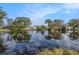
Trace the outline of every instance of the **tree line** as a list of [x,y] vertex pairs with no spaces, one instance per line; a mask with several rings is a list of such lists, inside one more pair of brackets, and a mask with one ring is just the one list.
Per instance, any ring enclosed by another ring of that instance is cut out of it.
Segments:
[[[17,35],[18,35],[18,37],[22,35],[20,34],[20,35],[17,33],[22,33],[22,34],[28,32],[26,30],[36,29],[34,30],[38,31],[42,31],[43,34],[44,30],[48,30],[49,36],[50,37],[55,37],[53,38],[57,39],[61,38],[62,35],[60,34],[65,33],[69,30],[73,30],[72,31],[69,36],[74,38],[78,38],[79,34],[79,18],[69,20],[69,21],[66,25],[63,20],[59,19],[56,19],[52,21],[52,19],[47,19],[45,22],[45,24],[49,25],[47,26],[42,25],[36,26],[35,27],[35,28],[30,25],[32,24],[30,18],[26,17],[16,17],[15,19],[9,18],[7,17],[7,13],[2,9],[4,8],[0,8],[0,28],[4,28],[9,29],[11,33],[12,33],[14,37]],[[3,19],[6,19],[7,21],[7,26],[3,26],[4,22],[3,23]],[[26,34],[26,36],[27,36],[27,35]],[[57,38],[57,36],[58,36],[58,37]]]

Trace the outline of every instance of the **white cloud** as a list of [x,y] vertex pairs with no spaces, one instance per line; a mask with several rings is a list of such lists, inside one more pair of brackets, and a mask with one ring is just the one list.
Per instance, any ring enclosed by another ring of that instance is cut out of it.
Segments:
[[[53,6],[53,5],[52,6],[51,5],[42,4],[43,7],[40,7],[40,4],[36,4],[32,6],[32,8],[28,8],[23,10],[23,14],[25,14],[25,15],[28,14],[28,16],[31,16],[32,17],[32,16],[37,18],[38,17],[38,18],[43,18],[45,16],[49,14],[53,14],[58,12],[64,12],[65,14],[71,14],[71,13],[74,13],[77,10],[79,9],[79,4],[78,3],[69,3],[68,4],[66,3],[61,6],[59,9],[57,6]],[[36,7],[39,7],[39,8],[36,9]],[[33,8],[33,7],[35,7]],[[34,8],[35,8],[35,9]]]
[[63,12],[66,14],[70,14],[74,13],[75,14],[79,9],[79,4],[77,3],[67,3],[69,4],[66,3],[62,5],[64,6],[62,8],[65,10]]
[[69,9],[79,9],[79,3],[72,3],[68,4],[64,4],[64,8]]
[[64,11],[65,14],[69,14],[73,13],[69,10]]
[[24,14],[28,14],[27,13],[31,15],[29,16],[41,17],[41,18],[45,16],[46,15],[53,13],[56,13],[60,11],[60,9],[58,8],[48,8],[44,7],[46,8],[43,7],[42,8],[36,9],[29,9],[29,12],[26,8],[24,11]]
[[[22,13],[21,11],[19,15],[23,15],[31,18],[32,23],[37,24],[35,25],[43,24],[44,22],[43,18],[47,15],[56,13],[61,12],[65,13],[66,14],[71,14],[77,12],[75,11],[79,9],[79,4],[75,3],[74,5],[73,3],[67,4],[68,3],[60,5],[60,7],[55,6],[51,5],[41,4],[31,4],[30,7],[27,7],[27,4],[25,7],[22,11]],[[39,23],[40,24],[38,24],[38,23]]]
[[[26,16],[31,18],[32,23],[37,24],[35,25],[39,25],[42,24],[40,25],[44,24],[44,20],[43,19],[46,15],[51,14],[57,13],[57,12],[61,11],[61,8],[57,8],[54,6],[50,6],[46,5],[46,6],[40,8],[32,8],[33,6],[30,8],[26,8],[23,10],[22,11],[19,15],[26,15]],[[37,6],[39,7],[41,5]],[[35,5],[35,7],[36,7],[36,6]],[[38,24],[38,22],[39,22],[39,23]]]

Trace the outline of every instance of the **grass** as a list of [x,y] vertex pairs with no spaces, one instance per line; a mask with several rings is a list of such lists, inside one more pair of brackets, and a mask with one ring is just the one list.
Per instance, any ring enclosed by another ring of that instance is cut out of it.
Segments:
[[72,50],[68,50],[59,48],[59,49],[56,48],[54,49],[49,50],[51,49],[44,49],[44,50],[39,52],[39,55],[79,55],[79,51]]
[[6,29],[0,29],[0,32],[8,32],[10,30]]

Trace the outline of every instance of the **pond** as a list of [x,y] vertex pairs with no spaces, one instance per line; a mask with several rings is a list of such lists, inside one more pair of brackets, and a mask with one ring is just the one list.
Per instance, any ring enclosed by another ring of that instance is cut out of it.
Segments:
[[39,32],[34,31],[30,31],[29,33],[31,36],[30,40],[27,42],[28,41],[24,42],[19,43],[21,42],[17,42],[11,38],[9,33],[5,32],[7,33],[1,33],[0,35],[3,42],[3,46],[5,47],[5,51],[4,52],[0,52],[1,55],[27,55],[38,54],[40,50],[42,50],[44,48],[50,48],[51,49],[56,48],[60,48],[72,50],[79,50],[79,40],[70,40],[69,35],[68,37],[68,33],[62,34],[62,38],[63,37],[61,40],[57,40],[53,39],[49,40],[45,39],[45,36],[49,34],[47,33],[49,32],[45,31],[44,34],[42,34]]

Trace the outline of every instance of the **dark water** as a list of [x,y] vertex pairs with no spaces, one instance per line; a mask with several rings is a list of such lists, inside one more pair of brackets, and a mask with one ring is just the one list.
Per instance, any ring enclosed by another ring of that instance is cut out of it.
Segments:
[[57,40],[53,39],[49,40],[45,39],[45,35],[48,35],[46,30],[43,36],[40,32],[36,33],[36,31],[32,31],[28,33],[31,35],[31,38],[29,42],[19,43],[17,43],[11,38],[9,33],[3,33],[2,32],[1,37],[3,41],[3,45],[5,46],[6,50],[4,52],[0,52],[1,55],[5,54],[6,55],[12,55],[16,54],[17,55],[21,55],[26,54],[24,55],[38,54],[39,52],[40,51],[44,48],[51,48],[49,49],[54,48],[62,48],[66,49],[79,50],[79,40],[70,40],[67,33],[66,34],[62,34],[63,38],[61,40]]

